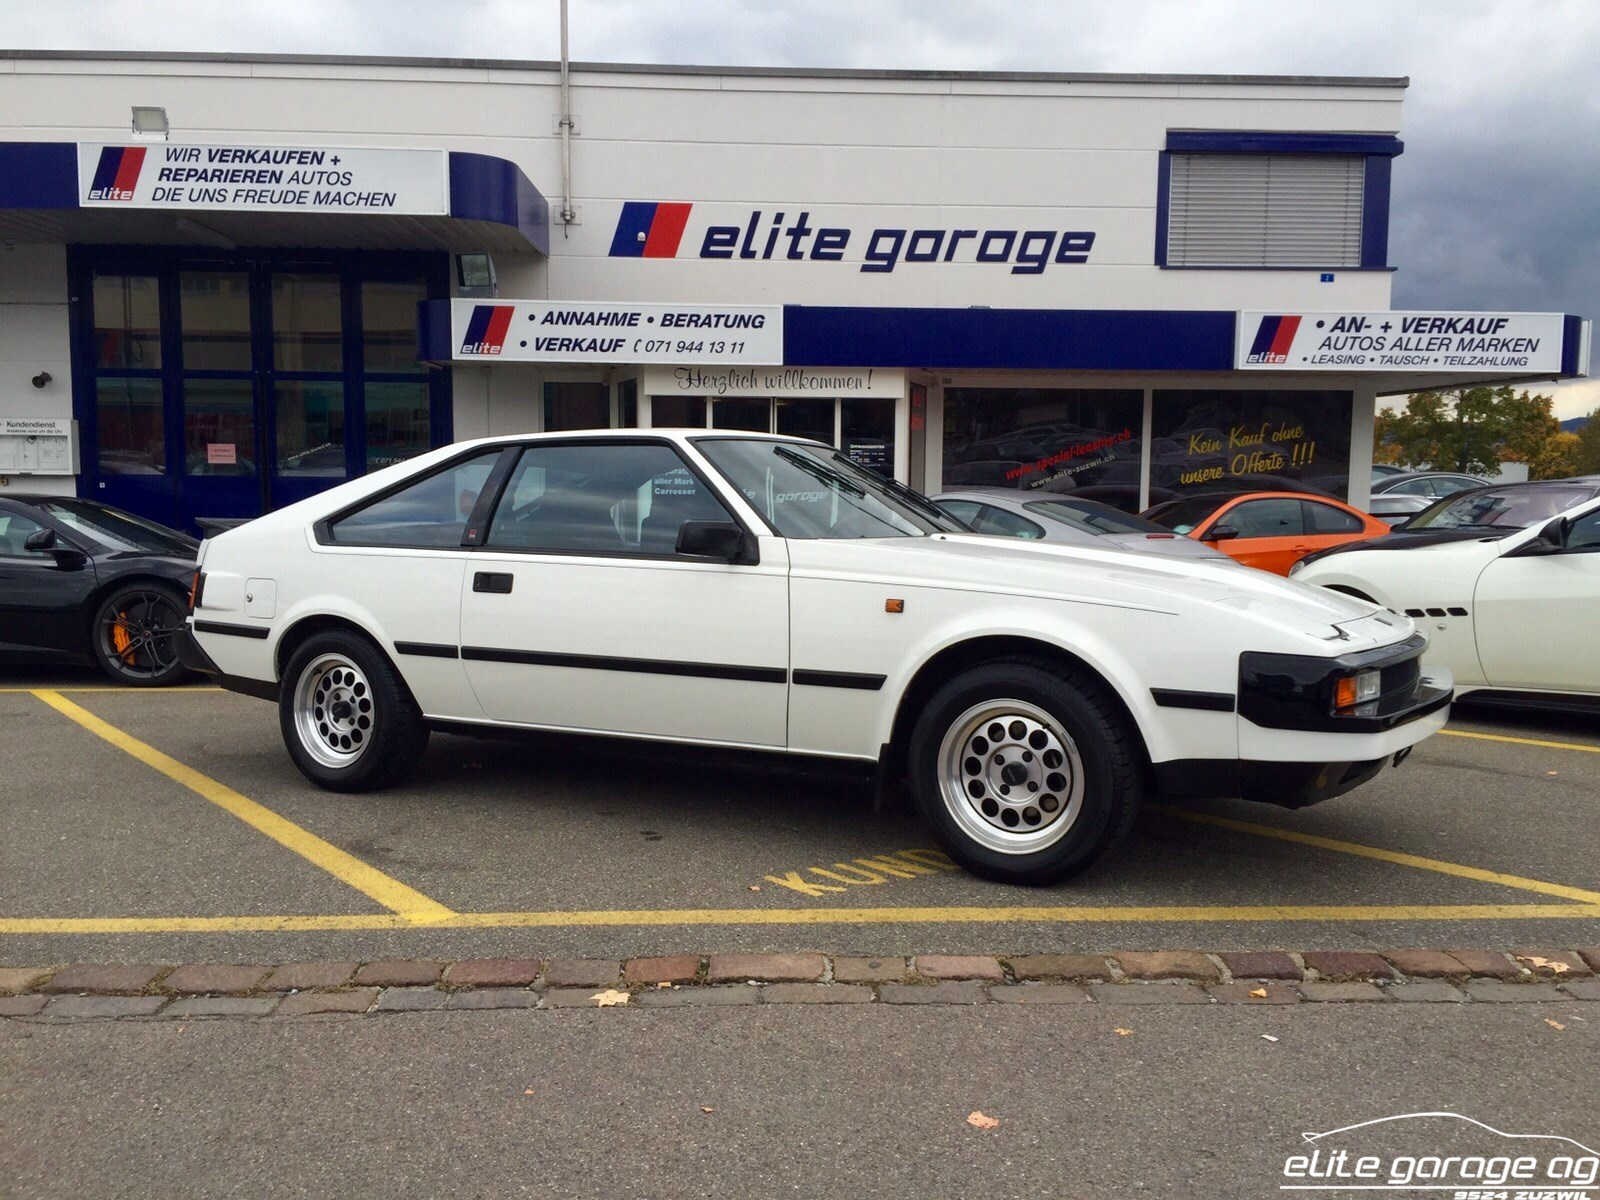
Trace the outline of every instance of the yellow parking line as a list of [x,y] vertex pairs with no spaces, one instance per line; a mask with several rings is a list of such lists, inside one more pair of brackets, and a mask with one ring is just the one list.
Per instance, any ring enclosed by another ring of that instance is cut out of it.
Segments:
[[1186,821],[1318,848],[1541,894],[1555,896],[1589,905],[1600,904],[1600,892],[1542,881],[1306,833],[1213,815],[1182,810],[1163,805],[1151,805],[1154,810]]
[[[135,687],[111,685],[67,685],[48,690],[60,693],[117,693],[133,696],[155,693],[215,693],[223,691],[222,687],[181,685],[169,686]],[[37,694],[42,689],[20,686],[0,687],[0,694]]]
[[34,692],[38,699],[97,736],[221,808],[412,923],[429,923],[453,915],[450,909],[367,864],[254,801],[135,738],[53,691],[41,689]]
[[[549,911],[454,913],[427,922],[428,929],[849,925],[989,923],[993,924],[1380,921],[1447,921],[1600,918],[1600,905],[1487,904],[1483,905],[1343,905],[1087,907],[1055,906],[1001,906]],[[402,914],[358,915],[84,918],[0,918],[0,935],[356,931],[418,928]]]
[[1578,743],[1573,743],[1449,729],[1438,731],[1445,736],[1531,746],[1543,748],[1567,750],[1600,754],[1600,746]]

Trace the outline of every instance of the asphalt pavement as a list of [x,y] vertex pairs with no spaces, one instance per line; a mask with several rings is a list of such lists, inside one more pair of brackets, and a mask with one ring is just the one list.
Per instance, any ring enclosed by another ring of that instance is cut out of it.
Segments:
[[[558,1196],[634,1200],[674,1197],[1226,1197],[1233,1200],[1280,1195],[1285,1159],[1308,1150],[1302,1136],[1405,1113],[1454,1112],[1509,1133],[1551,1135],[1600,1146],[1593,1085],[1600,1066],[1598,1005],[1571,1004],[1236,1007],[891,1008],[887,1006],[403,1014],[377,1018],[43,1025],[0,1021],[0,1192],[17,1200],[48,1196]],[[1473,1128],[1475,1154],[1530,1150]],[[968,1124],[974,1112],[999,1122],[990,1129]]]
[[1600,944],[1600,728],[1594,719],[1467,708],[1402,766],[1352,794],[1298,813],[1239,802],[1147,810],[1127,844],[1083,877],[1050,889],[1010,888],[969,877],[939,857],[920,822],[902,807],[876,808],[870,787],[847,774],[762,760],[580,738],[492,741],[435,735],[417,779],[387,792],[350,796],[312,788],[286,758],[272,705],[203,687],[153,693],[101,688],[93,675],[16,676],[0,694],[0,759],[6,762],[6,838],[0,841],[0,966],[92,961],[288,961],[312,958],[628,955],[677,952],[823,950],[835,953],[1030,953],[1183,947],[1209,949]]

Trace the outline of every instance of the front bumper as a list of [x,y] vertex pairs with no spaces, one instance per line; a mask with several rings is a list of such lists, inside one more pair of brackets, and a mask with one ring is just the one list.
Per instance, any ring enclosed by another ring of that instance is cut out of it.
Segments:
[[[1239,798],[1297,809],[1338,796],[1374,778],[1388,764],[1400,765],[1412,747],[1443,727],[1448,718],[1454,681],[1446,670],[1423,670],[1419,661],[1426,642],[1419,635],[1394,645],[1333,658],[1249,653],[1241,654],[1238,705],[1238,757],[1231,759],[1182,760],[1154,765],[1157,788],[1173,798]],[[1335,712],[1332,702],[1334,683],[1341,676],[1370,669],[1382,672],[1379,698],[1347,713]]]

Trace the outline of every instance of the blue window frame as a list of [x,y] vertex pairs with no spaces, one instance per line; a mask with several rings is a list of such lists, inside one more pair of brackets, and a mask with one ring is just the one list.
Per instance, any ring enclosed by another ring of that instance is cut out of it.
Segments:
[[[1174,266],[1168,262],[1169,223],[1172,186],[1172,160],[1174,154],[1279,155],[1319,155],[1361,157],[1364,161],[1359,267],[1329,263],[1309,263],[1267,267],[1234,263],[1235,269],[1342,269],[1387,270],[1392,159],[1403,152],[1403,143],[1393,135],[1338,133],[1249,131],[1168,131],[1165,149],[1159,154],[1156,215],[1155,264],[1166,269]],[[1228,263],[1179,269],[1229,269]]]
[[[194,530],[198,518],[248,518],[295,501],[392,460],[448,443],[452,439],[450,373],[426,370],[403,350],[397,284],[421,300],[448,296],[448,254],[436,253],[243,248],[70,246],[75,405],[82,449],[80,493],[176,527]],[[96,314],[97,279],[101,298],[128,293],[127,316]],[[103,283],[120,277],[138,281],[137,294]],[[102,455],[101,410],[111,414]]]

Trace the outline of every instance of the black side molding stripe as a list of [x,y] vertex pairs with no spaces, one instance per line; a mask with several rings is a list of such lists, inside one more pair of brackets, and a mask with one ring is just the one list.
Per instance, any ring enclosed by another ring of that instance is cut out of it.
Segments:
[[455,659],[459,657],[458,647],[451,645],[400,641],[394,643],[396,652],[403,655]]
[[873,691],[880,690],[886,681],[886,676],[874,674],[797,669],[792,672],[792,682],[796,685]]
[[1232,694],[1182,690],[1151,688],[1151,694],[1157,706],[1232,713],[1235,709],[1235,698]]
[[784,684],[789,674],[782,668],[557,653],[469,646],[462,646],[460,657],[469,660],[682,676]]
[[269,630],[263,627],[238,625],[202,620],[195,620],[192,627],[197,631],[262,640],[268,639]]

